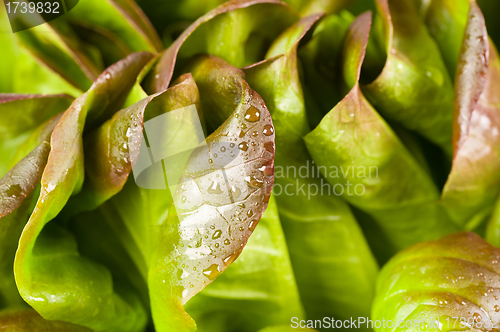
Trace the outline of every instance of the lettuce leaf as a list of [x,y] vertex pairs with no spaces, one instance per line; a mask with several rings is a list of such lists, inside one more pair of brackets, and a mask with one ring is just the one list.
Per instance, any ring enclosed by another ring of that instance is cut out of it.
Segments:
[[[201,100],[223,100],[222,96],[231,96],[234,101],[232,113],[218,129],[207,137],[206,141],[193,151],[188,160],[173,199],[175,206],[169,211],[167,220],[161,227],[159,241],[151,260],[149,275],[150,295],[155,326],[158,331],[193,331],[197,327],[191,317],[185,312],[183,305],[222,273],[240,254],[267,206],[274,179],[274,129],[269,112],[262,99],[237,73],[238,69],[223,63],[225,70],[217,71],[211,64],[223,61],[211,55],[200,59],[200,65],[207,68],[205,75],[192,75],[200,87],[210,82],[210,95],[205,95],[200,88]],[[229,106],[221,103],[220,107],[224,112]],[[232,77],[227,81],[234,84],[224,84],[227,77]]]
[[[381,45],[386,45],[387,60],[384,69],[374,82],[362,87],[363,93],[377,111],[387,119],[400,123],[405,127],[418,133],[439,146],[451,156],[451,147],[453,87],[437,45],[427,31],[426,27],[421,23],[416,10],[409,0],[378,0],[377,5],[383,24],[384,36],[378,36]],[[355,82],[347,82],[350,87]]]
[[138,300],[129,292],[114,291],[110,273],[107,269],[79,255],[74,237],[55,222],[49,223],[61,210],[71,195],[80,191],[84,174],[82,137],[85,125],[91,125],[121,105],[140,70],[151,57],[149,53],[135,53],[109,68],[101,74],[88,92],[76,99],[62,117],[52,133],[50,145],[51,149],[41,180],[41,193],[33,212],[21,235],[14,265],[15,276],[19,291],[24,300],[46,319],[60,319],[99,330],[120,331],[138,331],[146,324],[146,315]]
[[392,245],[398,248],[403,248],[413,243],[428,239],[432,239],[451,233],[456,229],[438,203],[439,193],[431,179],[405,147],[387,124],[374,109],[364,96],[358,82],[369,33],[369,25],[361,25],[361,18],[352,25],[345,39],[343,59],[344,79],[347,85],[354,85],[346,97],[325,116],[318,127],[304,137],[307,148],[325,178],[331,183],[336,194],[340,195],[351,204],[370,215],[377,221]]
[[[301,40],[320,18],[320,15],[312,15],[303,19],[284,32],[273,44],[267,54],[267,60],[243,69],[248,81],[263,97],[270,110],[276,130],[276,151],[275,164],[277,169],[275,191],[279,210],[302,300],[309,319],[321,319],[332,315],[341,319],[369,315],[378,268],[360,228],[346,203],[342,199],[323,191],[325,188],[332,189],[323,177],[312,175],[320,173],[312,162],[302,137],[310,132],[304,102],[298,67],[297,49]],[[296,174],[303,174],[302,170],[307,170],[307,177]],[[364,17],[366,23],[370,23],[368,17]],[[361,303],[356,300],[360,298],[365,300]],[[305,191],[297,190],[306,187]],[[336,239],[334,244],[330,239]]]
[[498,284],[500,250],[490,245],[474,233],[457,233],[435,241],[424,242],[406,249],[395,256],[381,271],[377,284],[377,296],[373,307],[372,320],[385,320],[394,322],[394,327],[380,327],[376,331],[391,331],[397,328],[396,324],[401,321],[406,322],[419,320],[425,324],[411,330],[437,331],[480,330],[491,329],[500,319],[500,307],[497,300],[500,295]]
[[489,41],[483,16],[475,1],[471,1],[468,21],[457,69],[455,91],[453,144],[454,152],[452,168],[442,194],[442,203],[448,213],[457,224],[465,226],[470,230],[490,213],[500,187],[500,155],[498,149],[499,144],[500,112],[498,105],[499,100],[496,91],[496,85],[500,80],[500,60],[495,46]]

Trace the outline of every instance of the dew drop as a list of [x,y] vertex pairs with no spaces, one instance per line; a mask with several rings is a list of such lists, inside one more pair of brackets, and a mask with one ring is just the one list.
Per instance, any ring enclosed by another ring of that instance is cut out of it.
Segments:
[[186,198],[184,195],[181,199],[181,202],[184,203],[185,203],[187,199]]
[[255,229],[258,223],[258,221],[254,219],[254,220],[251,221],[249,225],[249,230],[253,232]]
[[225,239],[224,242],[225,245],[229,245],[230,244],[230,240],[229,239]]
[[246,111],[245,116],[244,118],[249,122],[256,122],[260,120],[260,112],[256,107],[252,106],[250,106],[250,108]]
[[234,143],[230,143],[229,147],[230,145],[230,148],[234,148],[235,146],[235,144]]
[[272,125],[268,124],[266,125],[265,125],[263,130],[263,134],[267,136],[271,136],[274,132],[274,129]]
[[238,146],[239,149],[245,151],[249,150],[248,149],[248,144],[245,142],[241,142]]
[[204,269],[202,273],[209,279],[211,280],[215,280],[221,273],[220,269],[219,271],[219,266],[216,264],[212,264],[211,266],[206,269]]
[[215,225],[211,225],[210,228],[211,229],[215,229]]
[[212,236],[212,239],[217,239],[221,237],[222,233],[222,231],[220,230],[216,230]]
[[247,129],[247,125],[244,123],[242,123],[241,128],[243,129]]
[[263,182],[263,181],[258,179],[253,176],[247,176],[245,179],[248,185],[253,188],[259,188],[262,186]]
[[242,251],[238,250],[236,251],[230,255],[223,259],[224,264],[227,266],[228,266],[232,263],[237,259],[241,252]]
[[223,145],[220,149],[221,152],[225,152],[226,150],[226,149]]
[[475,322],[478,323],[481,321],[481,315],[478,313],[474,313],[473,316]]
[[238,136],[241,138],[243,138],[245,136],[245,132],[242,130],[241,130]]
[[258,136],[258,132],[257,131],[253,131],[252,134],[253,137],[257,137]]
[[234,186],[231,187],[231,192],[232,196],[234,199],[239,197],[241,194],[241,190],[238,188]]
[[495,312],[500,312],[500,306],[496,305],[494,307]]
[[215,181],[213,181],[211,185],[207,188],[207,192],[210,194],[221,194],[223,192],[219,183]]
[[215,245],[215,248],[219,248],[219,243],[215,243],[214,247]]
[[249,218],[253,216],[253,214],[254,214],[252,210],[248,210],[247,213],[247,215]]

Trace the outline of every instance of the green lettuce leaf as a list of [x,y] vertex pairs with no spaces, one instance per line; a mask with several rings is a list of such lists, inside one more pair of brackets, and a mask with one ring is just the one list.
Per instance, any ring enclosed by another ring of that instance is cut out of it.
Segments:
[[[0,163],[0,176],[3,176],[8,169],[12,166],[11,160],[19,147],[35,129],[42,123],[54,115],[67,109],[73,99],[67,95],[35,95],[13,94],[0,94],[0,114],[3,119],[0,125],[0,153],[2,156]],[[20,108],[24,111],[19,112]],[[32,146],[28,152],[33,148]]]
[[344,79],[346,83],[354,86],[347,96],[328,113],[315,130],[305,136],[306,146],[324,177],[331,183],[336,194],[340,195],[351,204],[370,215],[377,221],[392,245],[398,249],[426,239],[432,239],[451,233],[455,228],[437,201],[439,197],[438,191],[431,179],[405,147],[387,124],[368,102],[361,91],[358,81],[368,39],[370,26],[357,21],[351,27],[346,37],[343,57]]
[[[75,87],[81,91],[86,91],[104,68],[93,57],[91,48],[83,45],[75,40],[74,32],[63,22],[59,20],[55,20],[50,24],[42,24],[16,33],[16,36],[22,46],[28,50],[33,56],[38,59],[47,67]],[[13,21],[13,25],[17,27],[23,27],[32,26],[32,19],[43,22],[43,18],[36,13],[31,16],[27,17],[20,13]]]
[[[168,87],[174,74],[174,69],[182,70],[191,57],[200,53],[205,53],[222,58],[233,66],[240,67],[254,63],[260,60],[268,46],[285,28],[297,20],[296,15],[284,3],[273,0],[244,0],[236,2],[228,2],[211,11],[198,19],[185,30],[169,48],[162,53],[157,65],[151,74],[153,81],[149,90],[154,91],[161,91]],[[260,15],[264,10],[267,15]],[[260,29],[264,24],[267,29]],[[234,29],[234,25],[238,25],[238,29]]]
[[[260,96],[254,92],[238,73],[238,69],[227,64],[221,64],[226,70],[219,70],[210,63],[220,64],[221,59],[211,56],[199,58],[200,64],[208,69],[204,75],[192,74],[200,88],[201,104],[206,100],[221,101],[219,105],[223,114],[232,105],[223,103],[223,97],[231,96],[233,111],[221,126],[214,132],[190,155],[173,199],[175,206],[169,211],[167,220],[161,227],[160,239],[151,260],[149,275],[150,296],[156,331],[192,331],[196,329],[195,321],[184,311],[183,305],[196,294],[218,277],[240,254],[268,204],[274,179],[274,129],[269,112]],[[202,87],[211,82],[210,96],[204,95]]]
[[301,306],[284,236],[278,215],[275,200],[271,197],[269,204],[258,225],[238,259],[228,267],[226,271],[212,283],[186,303],[185,310],[195,319],[199,332],[254,331],[269,325],[289,324],[292,316],[303,320],[303,310]]
[[102,46],[106,40],[119,40],[122,48],[126,47],[129,52],[133,52],[146,51],[154,53],[160,51],[163,46],[155,30],[138,5],[133,0],[88,0],[84,1],[80,1],[77,6],[65,15],[63,18],[72,24],[80,27],[86,30],[93,30],[95,37],[100,39],[89,39],[97,42],[97,45]]
[[60,319],[102,331],[140,331],[146,322],[145,312],[135,296],[126,290],[114,290],[110,273],[106,268],[79,255],[74,237],[66,230],[55,222],[49,223],[62,209],[71,195],[80,191],[84,173],[82,136],[86,122],[90,127],[120,107],[140,70],[151,58],[150,53],[135,53],[111,67],[101,74],[88,92],[77,98],[63,115],[51,136],[51,150],[41,180],[41,193],[33,212],[20,238],[14,266],[16,281],[20,293],[24,300],[46,319]]
[[19,148],[13,161],[13,166],[6,175],[0,178],[0,225],[3,225],[0,229],[0,308],[24,303],[20,296],[15,283],[13,269],[15,254],[21,233],[33,209],[39,190],[34,191],[39,185],[50,151],[50,138],[53,130],[62,116],[62,112],[48,120],[37,128],[27,140]]
[[[445,331],[487,330],[496,328],[500,317],[498,278],[500,271],[500,250],[490,245],[474,233],[457,233],[435,241],[425,242],[413,246],[397,254],[381,271],[377,284],[377,296],[373,307],[372,320],[380,320],[393,321],[393,328],[386,325],[375,330],[380,331],[392,331],[401,329],[396,325],[401,321],[415,324],[413,328],[402,328],[406,330]],[[423,325],[418,326],[418,319]]]
[[[276,182],[274,190],[278,204],[280,217],[282,221],[302,301],[309,319],[321,319],[329,316],[347,319],[351,317],[366,316],[370,313],[371,301],[374,295],[375,280],[378,268],[360,228],[346,203],[331,193],[331,187],[319,173],[312,161],[302,138],[310,132],[306,114],[297,60],[297,49],[300,41],[319,19],[321,15],[314,15],[303,19],[284,32],[274,43],[268,52],[267,60],[244,69],[248,82],[263,98],[271,113],[276,130]],[[369,18],[364,16],[365,23],[369,25]],[[359,298],[364,299],[360,304]],[[336,239],[333,244],[331,239]]]
[[[387,59],[385,66],[380,76],[373,82],[361,88],[369,101],[378,112],[386,118],[401,124],[405,127],[418,133],[439,146],[451,156],[453,87],[437,45],[419,19],[417,11],[409,0],[378,0],[377,4],[383,25],[383,36],[379,36],[381,45],[386,45]],[[351,81],[347,83],[350,87],[355,82]]]
[[491,244],[497,247],[500,247],[500,201],[498,198],[497,201],[495,205],[495,207],[489,219],[486,230],[485,239]]
[[308,119],[311,127],[316,127],[320,122],[324,115],[328,113],[331,109],[331,105],[335,105],[344,97],[343,92],[339,87],[338,81],[342,74],[338,67],[338,62],[340,58],[342,51],[343,40],[349,26],[355,18],[349,12],[343,12],[339,15],[330,15],[323,18],[316,26],[310,40],[298,50],[300,61],[302,63],[303,71],[300,78],[304,81],[303,89]]
[[454,78],[456,72],[457,64],[467,22],[469,7],[469,0],[434,0],[430,1],[420,0],[416,0],[421,15],[425,23],[428,27],[428,31],[436,41],[448,70],[450,77]]

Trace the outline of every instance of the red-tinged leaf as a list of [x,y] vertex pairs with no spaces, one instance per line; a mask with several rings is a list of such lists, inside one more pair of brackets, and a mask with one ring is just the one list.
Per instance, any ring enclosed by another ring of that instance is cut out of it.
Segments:
[[163,92],[150,96],[127,108],[118,112],[109,120],[96,130],[91,133],[85,138],[84,145],[85,154],[93,158],[85,158],[85,166],[86,178],[81,195],[75,196],[68,204],[72,205],[71,213],[84,210],[91,210],[119,192],[123,187],[139,157],[140,150],[148,148],[140,145],[144,143],[143,132],[145,122],[165,113],[193,105],[199,110],[199,93],[193,78],[189,74],[182,82]]
[[40,182],[48,157],[50,150],[50,138],[53,130],[63,114],[59,114],[46,122],[28,140],[31,144],[25,144],[34,146],[33,150],[24,157],[4,176],[0,180],[0,219],[11,213],[19,207],[27,196],[31,193]]
[[[238,69],[227,64],[221,66],[219,58],[207,56],[199,59],[199,65],[207,69],[203,74],[195,75],[195,80],[208,89],[206,93],[211,93],[210,100],[224,104],[222,97],[232,96],[235,109],[229,118],[213,133],[206,139],[206,143],[198,148],[191,154],[174,197],[175,210],[170,211],[168,219],[162,228],[158,248],[153,256],[149,277],[153,314],[157,331],[194,331],[195,323],[183,309],[183,305],[193,296],[213,281],[238,257],[267,206],[274,180],[274,129],[269,112],[262,99],[242,78]],[[200,91],[201,99],[208,98]],[[225,85],[226,79],[232,83]]]
[[500,82],[500,60],[496,48],[488,39],[483,16],[475,1],[471,1],[469,18],[463,45],[457,69],[454,112],[455,117],[454,138],[455,148],[452,168],[442,194],[442,201],[449,214],[458,224],[463,225],[470,223],[468,227],[472,227],[489,213],[496,198],[500,184],[500,113],[498,89]]
[[[297,18],[290,8],[282,2],[275,0],[243,0],[241,1],[230,1],[216,8],[198,19],[178,37],[176,41],[166,50],[162,54],[156,67],[153,72],[154,77],[153,90],[158,91],[165,90],[169,85],[173,76],[176,65],[182,68],[185,63],[175,64],[181,60],[185,60],[196,54],[205,53],[221,57],[232,65],[239,67],[249,65],[258,61],[262,55],[258,53],[263,44],[269,43]],[[253,40],[251,46],[249,41],[251,37],[263,39],[257,42]],[[236,30],[233,25],[235,21],[241,24]],[[263,24],[266,24],[266,30],[261,29]],[[260,15],[264,10],[267,15]],[[205,28],[201,26],[208,24]]]
[[51,133],[61,117],[62,113],[48,120],[38,128],[18,150],[15,165],[5,176],[0,179],[0,303],[0,307],[7,305],[15,305],[24,303],[20,296],[15,283],[13,271],[14,257],[22,230],[32,211],[37,193],[35,189],[40,182],[47,160],[50,149],[50,141]]
[[[20,293],[24,300],[46,319],[63,320],[100,330],[119,331],[137,331],[144,327],[146,320],[144,310],[138,300],[130,290],[115,291],[108,269],[79,255],[74,238],[68,233],[54,224],[47,225],[62,209],[71,195],[80,190],[84,174],[83,142],[82,138],[84,129],[98,124],[101,119],[106,119],[110,113],[120,108],[142,67],[152,58],[151,54],[143,52],[133,54],[110,67],[97,78],[90,90],[75,100],[59,121],[51,136],[51,150],[41,180],[41,193],[33,212],[20,238],[14,266],[16,281]],[[100,302],[88,294],[100,296]]]
[[[301,85],[297,55],[297,48],[305,36],[323,27],[326,23],[323,19],[314,27],[322,15],[313,15],[306,17],[286,30],[273,44],[266,55],[268,59],[244,69],[246,80],[263,98],[271,113],[276,131],[276,149],[275,164],[277,169],[274,190],[292,264],[294,268],[294,274],[300,294],[300,301],[305,310],[308,319],[321,319],[325,317],[335,317],[343,320],[352,317],[361,317],[369,315],[375,286],[375,277],[378,272],[377,264],[360,228],[347,203],[341,198],[331,194],[331,187],[323,177],[314,174],[315,170],[303,139],[310,131],[307,121],[306,106],[304,102],[302,89],[306,85]],[[361,53],[359,47],[351,47],[346,57],[349,62],[346,66],[352,81],[356,83]],[[369,15],[364,14],[353,29],[368,31]],[[361,33],[352,36],[355,45],[362,45],[365,34]],[[293,299],[289,299],[288,308],[293,308]],[[292,171],[283,172],[283,170],[299,170],[300,175]],[[304,176],[304,169],[313,170]],[[294,292],[290,290],[286,293],[293,297]],[[309,188],[302,192],[299,188]],[[363,298],[362,302],[357,300]]]
[[481,11],[474,0],[472,0],[470,7],[468,21],[457,68],[455,87],[454,121],[453,140],[455,154],[469,134],[472,114],[478,102],[480,97],[485,89],[490,58],[489,53],[490,53],[485,22]]
[[[430,177],[407,149],[389,126],[375,110],[362,93],[358,79],[367,44],[371,21],[361,15],[353,24],[347,33],[344,45],[344,70],[353,71],[343,73],[347,84],[356,78],[354,86],[344,99],[325,116],[318,127],[304,137],[308,150],[325,178],[333,185],[342,188],[341,195],[345,200],[374,218],[393,247],[404,248],[410,244],[448,234],[455,230],[454,225],[446,218],[446,214],[437,202],[439,198],[438,190]],[[352,167],[372,174],[362,175],[346,172],[341,177],[331,171],[336,169],[347,170]],[[356,186],[365,190],[356,194],[348,193],[349,186]],[[371,173],[370,169],[376,169],[376,173]]]

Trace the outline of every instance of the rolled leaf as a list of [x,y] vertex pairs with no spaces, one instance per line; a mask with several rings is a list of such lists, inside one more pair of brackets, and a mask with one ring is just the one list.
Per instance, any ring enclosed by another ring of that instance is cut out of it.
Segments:
[[[211,11],[198,19],[186,29],[168,49],[163,52],[152,74],[154,78],[150,89],[154,91],[162,91],[168,87],[173,76],[175,67],[183,69],[188,59],[197,54],[204,53],[220,57],[232,65],[238,67],[252,64],[260,60],[267,46],[289,25],[298,19],[295,15],[284,3],[274,0],[245,0],[234,2],[228,2]],[[240,28],[235,30],[232,25],[237,23]],[[268,27],[264,30],[260,29],[264,23]],[[266,15],[260,15],[261,11],[266,11]]]
[[275,200],[271,197],[269,204],[253,234],[238,259],[228,267],[226,271],[212,283],[186,303],[185,309],[195,320],[199,331],[215,331],[223,332],[236,330],[241,331],[256,331],[266,326],[282,324],[290,324],[291,317],[304,318],[303,310],[298,295],[295,279],[290,261],[283,231],[281,227]]
[[[381,320],[392,321],[393,326],[376,327],[376,331],[392,331],[398,328],[398,323],[405,330],[447,331],[468,330],[488,330],[495,329],[500,318],[500,309],[498,281],[500,270],[500,249],[493,247],[473,233],[457,233],[435,241],[424,242],[406,249],[394,257],[381,271],[377,284],[377,296],[373,307],[372,320]],[[404,328],[406,322],[413,324],[411,328]]]
[[163,47],[161,42],[157,34],[148,19],[134,1],[130,0],[88,0],[84,1],[80,1],[76,7],[66,14],[64,18],[72,24],[81,26],[87,29],[92,29],[102,38],[119,40],[120,43],[124,43],[131,52],[137,52],[141,51],[156,52],[160,51]]
[[465,30],[467,24],[467,20],[469,8],[469,0],[435,0],[429,1],[417,0],[421,14],[428,28],[429,32],[436,41],[448,70],[450,77],[454,78],[456,73],[457,64]]
[[339,86],[338,82],[342,74],[338,67],[338,62],[341,56],[344,36],[354,18],[349,12],[344,12],[340,15],[330,15],[321,20],[314,29],[311,40],[298,50],[300,59],[304,68],[303,75],[303,89],[308,119],[311,127],[316,127],[324,116],[331,110],[332,105],[336,104],[344,97],[342,89]]
[[[170,111],[178,110],[185,107],[194,106],[199,112],[200,119],[201,117],[198,88],[190,75],[185,80],[162,93],[152,95],[117,113],[109,120],[96,130],[89,134],[85,139],[84,149],[86,154],[94,157],[85,160],[86,180],[82,193],[74,198],[69,202],[72,211],[92,210],[119,192],[125,184],[140,155],[141,144],[145,143],[143,135],[144,123]],[[178,142],[177,146],[172,146],[172,141],[167,149],[178,151],[182,151],[181,146],[186,142]],[[166,133],[163,138],[168,140],[168,133]],[[184,130],[189,131],[187,126]]]
[[346,37],[343,58],[344,77],[346,82],[352,82],[354,86],[347,96],[322,120],[318,127],[304,137],[308,149],[323,175],[332,185],[336,195],[340,195],[351,204],[374,217],[393,246],[403,248],[413,243],[451,233],[455,228],[437,202],[439,195],[437,189],[429,176],[409,152],[386,123],[377,113],[361,92],[358,82],[370,27],[359,18],[351,27]]
[[449,214],[457,224],[471,227],[481,221],[491,210],[500,186],[500,159],[498,148],[500,141],[500,108],[497,104],[500,100],[496,91],[496,86],[500,80],[500,60],[496,49],[493,44],[489,42],[483,16],[475,1],[471,1],[469,17],[463,44],[457,69],[455,92],[454,117],[454,155],[452,168],[442,194],[442,201]]
[[[57,23],[47,24],[43,24],[15,33],[22,46],[26,48],[31,54],[42,62],[47,67],[62,77],[68,82],[81,91],[87,90],[103,69],[100,65],[93,60],[88,48],[75,41],[74,35],[70,29],[62,22],[57,21]],[[32,22],[27,20],[31,18],[44,22],[42,17],[35,13],[28,18],[20,14],[13,21],[16,27],[32,26]]]
[[82,136],[86,121],[91,125],[108,113],[120,107],[140,70],[151,57],[149,53],[135,53],[109,68],[99,77],[88,92],[77,98],[63,115],[51,136],[51,150],[41,180],[41,193],[33,212],[20,238],[14,268],[19,291],[24,300],[46,319],[58,319],[104,331],[140,331],[146,322],[145,314],[141,305],[134,295],[127,291],[114,290],[110,273],[106,268],[78,255],[76,242],[71,234],[54,223],[48,224],[62,209],[71,195],[79,191],[83,181],[83,147]]
[[[157,248],[152,258],[152,264],[149,275],[150,293],[155,326],[158,331],[193,331],[196,327],[194,321],[184,310],[183,305],[191,298],[214,280],[238,257],[267,206],[274,179],[274,129],[269,112],[260,96],[250,88],[240,76],[232,74],[234,85],[220,85],[222,78],[214,79],[210,97],[214,100],[220,100],[231,93],[235,108],[229,118],[214,132],[190,156],[174,196],[175,209],[170,210],[167,221],[162,225],[160,238]],[[211,76],[193,77],[200,86],[208,83],[200,81]],[[221,108],[227,111],[227,104],[221,103]],[[238,71],[233,67],[231,71]],[[204,97],[201,93],[202,102]]]
[[[276,178],[275,193],[303,305],[309,319],[321,319],[325,317],[336,317],[344,319],[369,315],[378,267],[372,255],[360,228],[346,203],[331,192],[332,188],[320,174],[310,157],[302,137],[310,132],[307,120],[297,60],[297,49],[300,41],[319,19],[321,15],[313,15],[303,19],[287,30],[275,41],[267,55],[269,59],[244,69],[249,84],[261,94],[271,113],[276,130]],[[364,23],[369,24],[370,20],[369,16],[363,16]],[[362,304],[355,299],[364,298]]]
[[[380,75],[374,82],[361,88],[372,105],[386,118],[399,123],[409,129],[417,132],[439,146],[451,156],[451,145],[453,90],[451,81],[436,43],[431,37],[422,23],[415,8],[409,0],[378,0],[377,5],[383,22],[385,34],[382,38],[381,45],[387,45],[387,59],[386,64]],[[351,86],[354,82],[350,81],[348,85]]]
[[15,165],[0,181],[0,235],[0,307],[10,306],[24,303],[20,296],[15,283],[13,271],[14,260],[20,235],[33,209],[38,191],[34,189],[39,185],[50,151],[50,139],[52,132],[62,115],[58,114],[40,126],[18,150],[19,162],[15,161]]

